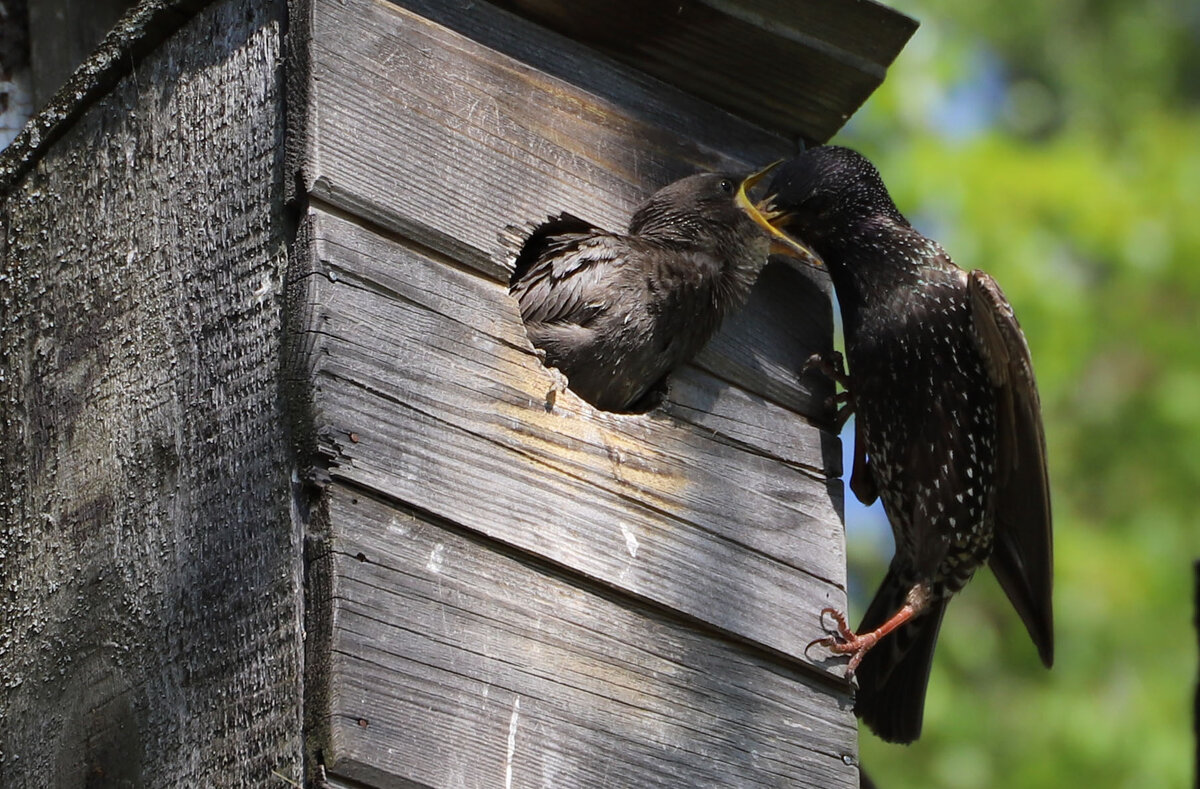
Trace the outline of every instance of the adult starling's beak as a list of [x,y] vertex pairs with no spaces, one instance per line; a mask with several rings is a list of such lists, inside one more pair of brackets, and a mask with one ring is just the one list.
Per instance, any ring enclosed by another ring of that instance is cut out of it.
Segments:
[[775,209],[771,204],[772,198],[765,199],[756,205],[749,198],[747,192],[751,189],[783,160],[772,163],[761,170],[746,177],[739,187],[736,197],[736,204],[751,217],[754,222],[764,228],[771,237],[771,254],[783,254],[797,259],[811,266],[824,267],[823,260],[814,252],[785,233],[772,223],[786,220],[788,212]]

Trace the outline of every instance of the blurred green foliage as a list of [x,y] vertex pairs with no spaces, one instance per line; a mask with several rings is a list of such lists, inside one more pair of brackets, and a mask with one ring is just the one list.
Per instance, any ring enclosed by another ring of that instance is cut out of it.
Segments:
[[[1192,784],[1191,708],[1197,665],[1191,607],[1193,562],[1200,556],[1200,199],[1200,3],[1189,0],[964,3],[947,0],[896,0],[891,4],[923,22],[883,86],[835,142],[859,148],[877,163],[901,211],[944,244],[959,265],[995,274],[1016,309],[1032,348],[1043,403],[1053,496],[1056,562],[1056,666],[1043,671],[1025,631],[990,574],[984,571],[950,607],[934,664],[922,739],[910,747],[884,745],[863,729],[862,761],[882,789],[943,787],[1184,787]],[[889,560],[851,523],[851,561],[859,613]]]

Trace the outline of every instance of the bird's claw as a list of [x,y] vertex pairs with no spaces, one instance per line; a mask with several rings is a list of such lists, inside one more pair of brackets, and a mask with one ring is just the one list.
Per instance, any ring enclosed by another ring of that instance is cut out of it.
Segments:
[[832,351],[825,352],[816,352],[809,356],[801,370],[802,375],[813,369],[818,371],[841,386],[843,390],[826,399],[825,404],[826,408],[834,411],[833,424],[836,432],[840,433],[841,429],[855,410],[855,401],[850,385],[850,378],[845,369],[844,357],[839,351]]
[[816,352],[810,355],[803,365],[801,372],[805,373],[814,369],[841,385],[846,389],[850,388],[850,378],[846,372],[843,354],[835,350],[825,352]]
[[846,679],[851,679],[868,650],[878,642],[878,636],[873,632],[858,636],[849,626],[845,614],[837,609],[827,607],[821,610],[822,628],[826,616],[830,617],[836,625],[836,633],[827,637],[815,640],[807,646],[811,647],[818,644],[827,648],[835,654],[851,656],[845,674]]
[[834,432],[839,434],[851,415],[855,414],[856,404],[852,391],[845,390],[830,398],[827,407],[835,411],[833,420]]

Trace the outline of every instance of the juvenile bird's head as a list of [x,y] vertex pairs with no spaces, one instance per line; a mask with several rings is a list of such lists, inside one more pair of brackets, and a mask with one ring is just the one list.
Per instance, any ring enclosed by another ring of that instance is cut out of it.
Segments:
[[657,191],[636,210],[630,222],[629,233],[633,234],[677,239],[683,241],[707,241],[716,233],[727,232],[740,226],[745,215],[737,206],[736,197],[740,179],[727,173],[703,173],[678,180]]
[[768,252],[778,252],[819,265],[812,253],[784,234],[772,224],[772,215],[751,201],[747,193],[774,168],[775,164],[743,178],[727,173],[707,173],[691,176],[672,183],[652,195],[632,216],[629,233],[713,247],[726,255],[736,257],[751,254],[759,260],[759,266],[765,263]]

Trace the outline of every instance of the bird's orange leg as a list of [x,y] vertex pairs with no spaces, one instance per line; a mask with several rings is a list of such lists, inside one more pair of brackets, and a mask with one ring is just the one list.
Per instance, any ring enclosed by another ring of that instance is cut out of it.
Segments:
[[834,608],[824,608],[821,613],[822,617],[829,615],[837,625],[836,635],[814,641],[809,646],[817,644],[827,647],[836,654],[850,655],[845,677],[851,679],[867,652],[872,648],[884,637],[922,612],[926,606],[920,602],[909,602],[879,627],[865,634],[857,634],[849,628],[845,615]]

